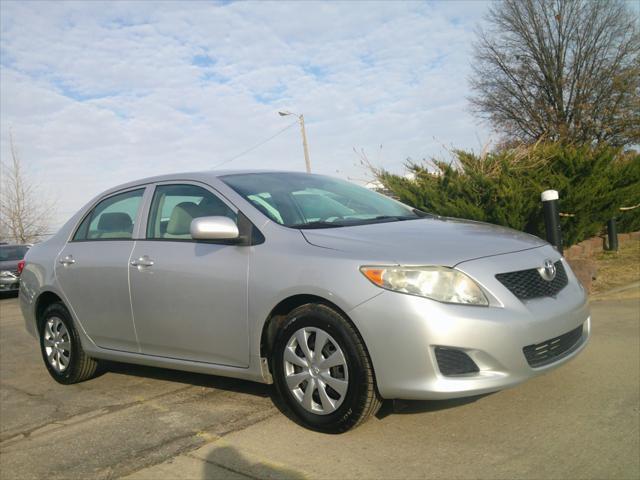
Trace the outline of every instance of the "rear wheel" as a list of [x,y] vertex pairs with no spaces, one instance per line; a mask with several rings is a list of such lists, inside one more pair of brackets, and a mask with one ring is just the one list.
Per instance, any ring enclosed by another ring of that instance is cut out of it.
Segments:
[[351,324],[339,313],[325,305],[311,304],[299,307],[288,314],[284,328],[276,341],[272,359],[276,386],[281,397],[289,408],[304,425],[313,429],[330,433],[344,432],[358,425],[377,412],[381,402],[376,390],[373,369],[362,340]]
[[49,373],[58,382],[64,384],[73,384],[90,378],[95,374],[97,367],[97,361],[86,355],[82,348],[79,337],[66,307],[60,303],[55,303],[45,308],[40,324],[40,342],[42,357]]

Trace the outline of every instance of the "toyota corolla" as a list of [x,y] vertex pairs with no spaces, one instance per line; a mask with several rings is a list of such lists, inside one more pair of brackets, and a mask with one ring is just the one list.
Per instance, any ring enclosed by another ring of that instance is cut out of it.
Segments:
[[431,215],[349,182],[323,176],[297,173],[228,171],[177,174],[145,179],[113,188],[90,201],[50,239],[30,249],[22,275],[20,301],[27,329],[38,340],[45,365],[54,380],[67,385],[91,378],[102,359],[227,376],[274,384],[278,393],[303,425],[320,431],[341,432],[359,424],[375,413],[383,399],[443,399],[476,395],[508,388],[567,362],[585,347],[591,331],[586,293],[559,252],[540,238],[493,225]]

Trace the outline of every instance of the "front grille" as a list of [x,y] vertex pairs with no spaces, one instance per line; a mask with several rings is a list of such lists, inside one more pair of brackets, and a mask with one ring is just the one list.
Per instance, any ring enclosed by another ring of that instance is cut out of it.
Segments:
[[566,272],[561,261],[558,261],[554,264],[556,269],[556,274],[553,280],[549,281],[544,279],[536,268],[505,273],[496,274],[496,278],[517,297],[524,300],[542,297],[554,296],[558,293],[568,284],[568,280]]
[[459,375],[478,372],[479,368],[467,354],[461,350],[442,347],[435,347],[435,353],[439,368],[442,374],[446,376]]
[[582,336],[583,330],[582,325],[564,334],[541,343],[527,346],[522,349],[528,362],[531,367],[540,367],[554,362],[569,354]]

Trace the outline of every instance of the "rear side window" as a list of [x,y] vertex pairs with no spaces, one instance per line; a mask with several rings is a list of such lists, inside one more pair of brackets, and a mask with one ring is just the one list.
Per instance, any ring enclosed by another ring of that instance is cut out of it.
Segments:
[[102,201],[96,205],[92,211],[83,221],[74,235],[73,240],[122,240],[131,239],[134,225],[144,192],[144,188],[126,192],[112,196]]
[[236,222],[236,213],[227,206],[223,201],[207,190],[199,186],[187,184],[183,185],[163,185],[156,187],[150,211],[147,227],[147,239],[191,240],[190,230],[191,222],[194,218],[210,216],[227,216]]

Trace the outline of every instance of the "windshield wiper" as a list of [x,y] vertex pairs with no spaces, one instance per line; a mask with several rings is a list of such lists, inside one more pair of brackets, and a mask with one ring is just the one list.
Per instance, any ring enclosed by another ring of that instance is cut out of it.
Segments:
[[332,228],[346,226],[342,223],[333,222],[317,221],[312,221],[312,222],[287,225],[291,228],[302,229],[311,229]]
[[414,208],[414,209],[411,210],[416,214],[417,217],[422,218],[428,217],[431,218],[435,218],[438,216],[437,215]]
[[410,220],[421,218],[417,216],[396,216],[382,215],[376,217],[365,219],[344,219],[340,221],[333,222],[319,221],[289,225],[290,228],[305,229],[335,228],[349,226],[354,226],[386,222]]
[[421,217],[412,215],[402,216],[397,216],[381,215],[383,216],[378,216],[371,219],[370,220],[378,221],[379,220],[396,220],[398,221],[413,220]]

